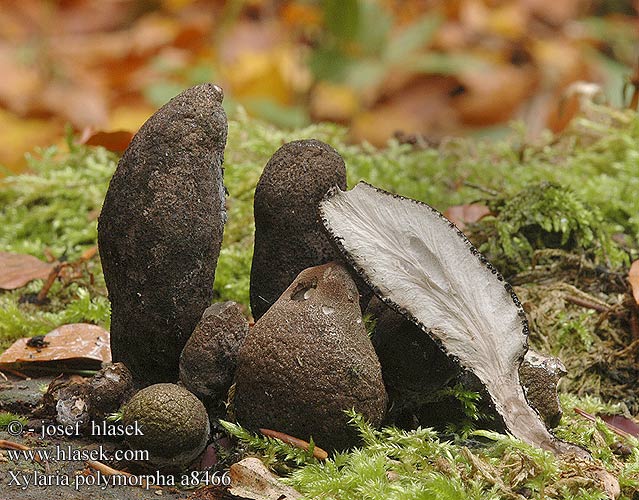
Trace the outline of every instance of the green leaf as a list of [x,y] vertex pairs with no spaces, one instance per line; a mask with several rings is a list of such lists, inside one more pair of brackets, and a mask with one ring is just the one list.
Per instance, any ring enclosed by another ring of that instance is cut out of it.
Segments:
[[316,79],[330,81],[336,83],[343,83],[346,77],[349,67],[353,61],[341,51],[333,47],[321,47],[313,52],[309,62],[309,66]]
[[387,72],[387,67],[382,61],[371,59],[364,59],[352,63],[348,69],[346,79],[349,85],[357,89],[361,89],[377,85],[382,81]]
[[324,17],[327,30],[338,38],[344,40],[351,40],[356,38],[359,29],[360,21],[360,8],[358,0],[324,0],[323,4],[324,10]]
[[412,52],[425,46],[432,40],[437,30],[442,23],[442,19],[438,16],[429,16],[422,17],[420,20],[404,29],[399,35],[392,38],[389,42],[384,55],[385,59],[390,62],[400,61]]
[[306,109],[300,106],[284,106],[272,100],[259,98],[257,99],[251,99],[246,101],[246,105],[253,113],[259,117],[277,125],[277,126],[287,128],[297,128],[308,124],[310,120],[307,113]]

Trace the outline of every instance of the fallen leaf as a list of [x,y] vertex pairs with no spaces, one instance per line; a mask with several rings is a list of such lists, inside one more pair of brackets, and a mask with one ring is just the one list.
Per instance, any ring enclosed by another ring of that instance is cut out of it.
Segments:
[[102,363],[111,361],[110,340],[109,332],[100,326],[84,323],[62,325],[48,333],[40,343],[41,347],[31,347],[28,343],[34,344],[31,337],[19,339],[0,355],[0,369],[7,368],[18,368],[22,370],[32,369],[55,368],[60,365],[71,366],[77,369],[98,369]]
[[0,252],[0,289],[13,290],[24,286],[34,279],[46,279],[56,264],[44,262],[33,256],[29,255]]
[[639,306],[639,260],[635,260],[631,265],[628,277],[631,287],[633,295],[635,301]]
[[583,0],[564,0],[560,1],[554,0],[521,0],[521,5],[530,11],[534,15],[544,20],[553,25],[558,26],[567,22],[575,18],[583,7]]
[[126,150],[133,136],[133,133],[128,131],[122,130],[107,132],[103,131],[91,132],[90,129],[85,129],[89,133],[83,133],[80,143],[93,146],[101,146],[112,152],[122,153]]
[[381,102],[371,109],[360,113],[355,116],[351,125],[350,138],[353,142],[367,141],[376,146],[383,147],[389,139],[399,131],[418,133],[430,139],[436,139],[452,133],[459,127],[455,111],[450,107],[451,100],[450,96],[457,83],[456,79],[448,77],[429,76],[417,79],[400,89],[387,100]]
[[625,417],[621,415],[598,415],[609,427],[621,430],[635,437],[639,437],[639,424],[632,419]]
[[328,82],[320,82],[311,90],[309,106],[312,118],[317,121],[330,121],[340,123],[347,123],[357,111],[359,106],[358,97],[354,89],[344,85],[335,84]]
[[[56,143],[64,132],[64,122],[54,119],[28,118],[21,118],[6,110],[0,108],[0,120],[3,132],[0,136],[0,164],[13,172],[20,172],[26,167],[25,151],[29,151],[35,146],[46,146]],[[4,176],[1,168],[0,170],[0,177]]]
[[250,457],[234,464],[230,467],[231,485],[229,492],[234,495],[244,498],[254,500],[290,500],[303,498],[301,494],[289,486],[285,485],[272,473],[267,469],[259,459]]
[[478,203],[471,203],[473,204],[458,205],[449,207],[444,213],[444,216],[456,225],[459,229],[463,231],[467,224],[476,222],[490,213],[490,209],[485,205]]
[[465,72],[459,75],[460,85],[460,91],[452,101],[463,123],[475,126],[486,126],[509,120],[523,103],[535,93],[539,80],[537,70],[530,66],[495,65],[489,67]]

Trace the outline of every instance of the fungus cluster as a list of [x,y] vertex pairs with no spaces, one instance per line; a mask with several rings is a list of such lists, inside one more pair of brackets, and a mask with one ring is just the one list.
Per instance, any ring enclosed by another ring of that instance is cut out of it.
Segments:
[[[125,421],[145,421],[149,437],[128,443],[134,447],[152,447],[156,467],[183,468],[203,450],[209,435],[209,420],[222,417],[227,407],[233,408],[240,423],[250,429],[269,428],[311,441],[326,449],[343,449],[358,443],[344,410],[355,409],[376,427],[386,421],[401,422],[402,414],[419,413],[424,396],[466,376],[480,382],[505,429],[520,439],[553,452],[585,455],[584,451],[551,435],[537,412],[552,426],[561,414],[555,398],[560,366],[547,358],[530,356],[519,373],[527,348],[525,315],[513,291],[456,227],[430,206],[382,191],[363,183],[346,192],[346,171],[342,158],[331,146],[312,139],[284,144],[267,163],[257,186],[254,203],[256,226],[250,294],[255,325],[250,328],[239,306],[231,302],[212,305],[214,276],[226,218],[222,164],[227,130],[220,88],[207,83],[187,90],[166,104],[143,125],[122,158],[110,184],[99,221],[99,246],[112,308],[111,345],[114,359],[130,368],[134,386],[143,388],[124,408]],[[371,289],[376,295],[367,308],[377,321],[370,340],[359,304],[366,302]],[[389,397],[395,411],[387,414]]]

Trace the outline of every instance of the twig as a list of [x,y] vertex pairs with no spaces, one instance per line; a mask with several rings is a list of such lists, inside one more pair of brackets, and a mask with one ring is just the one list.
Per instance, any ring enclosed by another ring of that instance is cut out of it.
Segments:
[[[268,429],[260,428],[261,433],[266,436],[278,439],[293,446],[309,451],[310,443],[307,442],[284,433]],[[328,459],[328,453],[324,450],[314,445],[313,451],[313,455],[316,459],[323,460]]]
[[46,281],[38,294],[36,299],[38,304],[42,304],[46,297],[50,289],[59,275],[63,267],[69,265],[65,263],[59,263],[53,267],[48,276]]
[[9,373],[25,380],[31,378],[27,375],[19,371],[6,367],[4,367],[0,370],[3,372]]
[[[5,449],[25,451],[29,451],[32,449],[25,445],[18,443],[6,440],[0,440],[0,449]],[[39,453],[34,453],[33,458],[38,463],[42,464],[42,459]]]
[[[98,461],[93,461],[89,460],[85,462],[89,468],[102,473],[107,476],[124,475],[122,476],[132,477],[133,475],[127,472],[115,469],[104,464]],[[156,489],[160,489],[160,487],[156,485],[147,485],[147,481],[141,478],[138,486],[147,489],[151,488]]]
[[622,350],[615,353],[615,357],[620,358],[624,358],[627,354],[631,353],[636,350],[639,345],[639,339],[636,339],[628,345],[623,349]]
[[483,186],[466,181],[464,181],[463,184],[464,185],[471,188],[484,192],[492,196],[498,196],[499,192],[495,191],[484,186]]
[[612,307],[605,305],[584,298],[571,295],[564,295],[565,300],[579,306],[588,308],[602,313],[609,312]]
[[499,476],[499,472],[491,465],[484,462],[478,457],[473,454],[467,447],[462,448],[462,453],[471,463],[473,468],[486,480],[499,488],[504,493],[507,498],[516,499],[521,497],[514,493],[504,482]]

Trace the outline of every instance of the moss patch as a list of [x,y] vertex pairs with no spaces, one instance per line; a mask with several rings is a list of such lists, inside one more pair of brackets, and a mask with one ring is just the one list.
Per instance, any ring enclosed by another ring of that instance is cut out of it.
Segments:
[[[544,352],[559,355],[571,372],[562,384],[565,415],[558,431],[560,437],[592,447],[596,467],[603,467],[618,477],[625,500],[639,490],[639,453],[634,439],[630,456],[616,456],[609,446],[615,438],[601,423],[590,424],[573,413],[575,405],[591,413],[613,410],[604,400],[618,400],[632,409],[639,408],[631,393],[636,381],[631,320],[625,277],[628,259],[636,259],[639,236],[639,115],[592,105],[564,134],[533,145],[526,142],[524,131],[515,129],[508,140],[494,143],[452,139],[436,148],[422,149],[395,141],[382,150],[345,144],[345,130],[333,125],[316,125],[288,132],[246,118],[239,113],[230,123],[225,168],[229,216],[216,275],[216,300],[233,300],[247,306],[254,229],[252,212],[254,187],[267,160],[284,142],[313,137],[333,145],[346,159],[349,186],[362,179],[382,188],[421,200],[443,211],[447,206],[485,200],[489,190],[506,206],[513,196],[549,181],[578,225],[568,225],[575,246],[532,244],[519,253],[516,230],[503,233],[504,241],[511,240],[521,260],[511,267],[513,281],[531,320],[531,344]],[[593,468],[556,459],[504,436],[485,433],[447,442],[430,430],[406,432],[391,428],[376,432],[352,416],[367,445],[320,464],[292,452],[294,473],[289,480],[311,498],[521,498],[522,493],[533,498],[604,498]],[[27,253],[44,258],[46,248],[58,258],[76,259],[96,242],[96,217],[118,158],[102,149],[70,145],[66,150],[51,148],[37,152],[29,157],[29,173],[0,179],[0,250]],[[19,336],[42,334],[67,322],[88,321],[108,327],[109,309],[99,263],[94,256],[78,278],[55,283],[45,307],[19,302],[22,296],[39,291],[43,282],[37,281],[20,290],[0,293],[0,349]],[[278,466],[287,462],[287,451],[269,441],[262,450]],[[611,241],[612,233],[629,257],[624,257]],[[498,259],[506,253],[495,247],[493,254]]]

